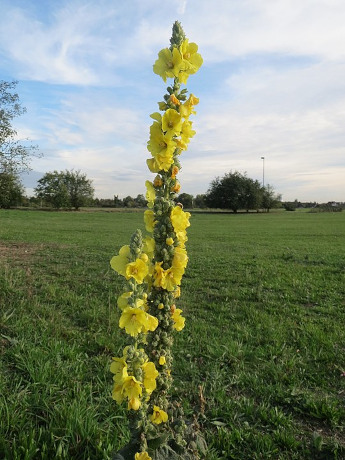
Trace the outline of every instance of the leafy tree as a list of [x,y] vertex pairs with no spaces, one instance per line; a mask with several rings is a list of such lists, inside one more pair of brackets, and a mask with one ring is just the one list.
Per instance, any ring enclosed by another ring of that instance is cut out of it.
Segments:
[[192,208],[193,206],[193,195],[186,193],[182,193],[177,197],[177,201],[181,203],[185,208]]
[[269,184],[264,187],[262,195],[262,207],[269,213],[270,209],[275,208],[279,206],[281,202],[281,195],[276,193],[271,185],[269,185]]
[[194,200],[194,206],[197,208],[205,208],[207,207],[206,200],[206,195],[204,194],[197,194]]
[[244,174],[237,171],[225,174],[222,178],[216,177],[211,183],[205,199],[207,206],[212,208],[231,209],[236,213],[239,209],[258,209],[261,201],[261,188],[259,182],[249,178]]
[[113,198],[114,204],[114,206],[118,208],[121,207],[123,207],[123,200],[118,197],[118,195],[114,195],[114,200]]
[[67,190],[69,205],[69,207],[74,207],[76,211],[82,206],[86,205],[93,197],[94,189],[92,185],[92,181],[87,178],[86,174],[82,173],[78,170],[79,171],[70,171],[66,170],[66,171],[62,173],[63,177],[63,181]]
[[12,173],[4,172],[0,172],[0,207],[3,208],[9,209],[10,207],[20,205],[23,199],[24,193],[24,189],[17,175]]
[[42,178],[38,180],[38,184],[35,190],[36,196],[44,200],[48,204],[58,209],[62,207],[68,207],[69,204],[68,199],[68,195],[67,188],[64,182],[63,172],[53,171],[45,174]]
[[138,194],[136,198],[134,199],[135,207],[146,207],[147,203],[147,201],[144,196],[143,194]]
[[18,82],[14,81],[8,82],[0,80],[0,172],[16,173],[24,170],[28,170],[31,157],[37,155],[37,147],[30,144],[26,145],[21,141],[17,140],[17,131],[13,128],[12,123],[13,119],[25,113],[26,109],[20,105],[18,94],[13,92]]
[[255,180],[245,177],[243,187],[244,187],[243,206],[248,213],[250,209],[260,210],[259,209],[261,205],[263,190],[259,181]]
[[128,196],[123,199],[123,205],[124,207],[133,208],[136,206],[134,199],[130,196]]
[[62,207],[74,208],[77,210],[82,206],[92,199],[94,191],[91,180],[87,179],[86,175],[78,171],[70,171],[66,170],[61,172],[55,171],[46,173],[38,182],[36,189],[35,187],[36,196],[43,199],[47,203],[58,209]]

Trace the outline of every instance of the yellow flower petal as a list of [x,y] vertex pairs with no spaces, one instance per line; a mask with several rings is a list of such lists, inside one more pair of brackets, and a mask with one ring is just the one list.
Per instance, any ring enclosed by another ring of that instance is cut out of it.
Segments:
[[135,456],[135,460],[151,460],[153,459],[149,456],[147,452],[143,452],[139,453],[136,453]]
[[138,284],[142,284],[143,280],[147,276],[148,272],[148,266],[140,257],[133,262],[129,263],[126,267],[125,272],[126,279],[134,278]]
[[158,406],[154,406],[153,410],[153,414],[150,417],[151,421],[156,424],[160,424],[166,422],[168,419],[168,415],[165,411],[161,410]]

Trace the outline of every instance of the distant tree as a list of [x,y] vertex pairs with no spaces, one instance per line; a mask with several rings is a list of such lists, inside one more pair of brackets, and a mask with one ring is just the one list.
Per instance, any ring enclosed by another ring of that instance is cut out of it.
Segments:
[[202,209],[207,207],[206,202],[206,195],[204,194],[199,194],[201,195],[196,195],[196,197],[194,199],[194,207]]
[[21,204],[24,196],[24,189],[22,185],[18,176],[12,173],[4,172],[0,172],[0,207],[8,209],[13,206],[17,206]]
[[47,204],[52,206],[57,209],[64,207],[69,207],[68,193],[66,185],[64,181],[64,172],[53,171],[45,174],[42,178],[38,180],[38,184],[35,190],[36,196],[42,200]]
[[262,208],[267,210],[265,211],[269,212],[271,208],[272,209],[277,207],[282,204],[281,203],[281,195],[276,193],[271,185],[267,184],[263,189],[262,196]]
[[86,175],[78,171],[55,171],[46,173],[38,182],[36,189],[35,187],[36,196],[42,199],[47,203],[58,209],[62,207],[73,208],[77,210],[82,206],[88,203],[93,197],[94,191],[91,180],[87,179]]
[[114,200],[113,198],[114,203],[114,207],[120,208],[118,207],[123,207],[123,200],[119,198],[118,199],[118,195],[114,195]]
[[28,170],[30,161],[32,156],[37,156],[38,152],[37,147],[30,144],[25,144],[17,139],[17,131],[13,128],[12,123],[13,119],[25,113],[26,109],[21,106],[18,94],[13,92],[18,82],[16,81],[8,82],[1,80],[0,83],[0,172],[16,173],[24,170]]
[[288,211],[295,211],[296,209],[296,207],[294,203],[292,202],[284,202],[282,205],[285,210]]
[[186,193],[182,193],[177,197],[177,201],[181,203],[185,208],[192,208],[193,206],[193,202],[194,198],[193,195]]
[[249,210],[250,209],[256,209],[260,206],[261,194],[261,189],[258,181],[249,178],[244,174],[237,171],[225,174],[222,178],[216,177],[211,183],[205,199],[207,206],[213,208],[230,209],[236,212],[241,209]]
[[99,207],[103,207],[110,208],[114,207],[114,203],[113,199],[107,198],[108,199],[100,198],[102,199],[95,198],[93,201],[93,205]]
[[243,182],[244,192],[243,200],[244,208],[248,213],[251,209],[257,210],[261,207],[263,191],[259,181],[255,180],[245,177]]
[[135,207],[135,203],[134,199],[130,196],[128,196],[123,199],[123,205],[124,207],[133,208]]
[[197,194],[194,200],[194,205],[196,208],[200,208],[202,209],[207,207],[206,202],[206,195],[204,194]]
[[82,174],[80,170],[76,171],[69,171],[67,170],[61,174],[63,174],[63,180],[67,189],[67,191],[69,202],[69,207],[74,207],[76,211],[82,206],[84,206],[93,199],[94,190],[91,179],[87,179],[87,175],[83,173]]
[[134,198],[135,207],[139,207],[142,208],[146,207],[147,203],[146,199],[145,199],[144,195],[140,194],[139,193],[135,199]]

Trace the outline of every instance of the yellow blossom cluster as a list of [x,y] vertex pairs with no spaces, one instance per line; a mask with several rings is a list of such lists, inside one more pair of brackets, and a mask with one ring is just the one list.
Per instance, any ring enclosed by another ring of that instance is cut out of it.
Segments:
[[126,361],[129,353],[129,347],[126,347],[121,358],[114,357],[109,370],[114,374],[114,385],[112,395],[114,400],[116,400],[120,405],[126,398],[128,401],[128,409],[138,410],[141,405],[141,400],[143,396],[149,396],[156,387],[156,379],[158,375],[158,372],[153,362],[148,361],[145,353],[143,349],[136,351],[131,350],[133,354],[137,354],[139,358],[139,362],[144,361],[143,363],[135,368],[131,368]]
[[[147,162],[150,171],[156,173],[160,171],[168,172],[174,162],[174,155],[180,154],[182,150],[187,150],[188,145],[195,132],[192,128],[192,123],[189,119],[190,115],[195,113],[194,106],[198,104],[199,99],[192,94],[182,105],[173,92],[170,96],[168,105],[166,105],[167,109],[163,115],[157,112],[151,115],[154,121],[150,128],[150,136],[147,147],[152,156]],[[147,191],[146,197],[149,203],[149,208],[155,197],[155,192],[152,184],[146,181]]]
[[131,338],[133,344],[125,347],[122,357],[113,358],[110,369],[114,376],[113,399],[120,404],[126,401],[128,409],[137,412],[138,422],[135,433],[139,436],[140,452],[135,453],[134,460],[151,460],[145,433],[155,433],[158,439],[162,432],[171,430],[169,413],[171,407],[167,398],[172,379],[171,375],[173,332],[182,330],[186,324],[181,309],[174,304],[180,295],[182,279],[188,263],[186,245],[190,216],[176,200],[181,187],[177,177],[181,168],[179,155],[186,150],[191,139],[195,134],[190,116],[196,113],[194,108],[200,100],[191,93],[187,98],[187,90],[179,87],[203,65],[196,43],[189,43],[180,24],[175,22],[170,47],[161,50],[153,67],[154,72],[162,77],[165,82],[169,77],[174,79],[173,85],[169,86],[163,102],[158,103],[160,112],[153,113],[147,149],[152,155],[147,161],[148,169],[155,174],[154,179],[145,181],[147,209],[144,213],[145,228],[149,235],[143,238],[139,230],[133,234],[129,245],[122,246],[118,254],[111,259],[111,267],[125,279],[125,287],[117,301],[120,312],[119,325]]
[[198,53],[198,46],[194,43],[189,43],[189,39],[185,39],[180,45],[179,47],[174,47],[171,49],[166,48],[160,51],[157,59],[153,67],[153,72],[162,77],[165,83],[167,78],[177,78],[180,83],[186,84],[188,77],[197,72],[203,62],[202,56]]

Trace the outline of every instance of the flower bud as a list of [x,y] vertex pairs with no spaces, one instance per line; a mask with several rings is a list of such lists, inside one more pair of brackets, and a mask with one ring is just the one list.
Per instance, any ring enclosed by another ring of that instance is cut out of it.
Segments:
[[157,175],[154,180],[153,183],[154,186],[157,187],[161,187],[163,184],[162,178],[158,175]]
[[179,182],[176,182],[174,186],[173,185],[172,190],[174,193],[178,193],[180,191],[181,187]]

